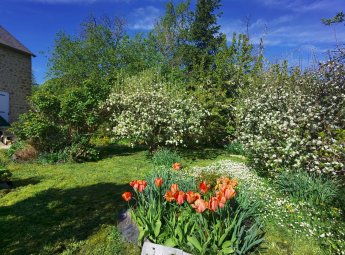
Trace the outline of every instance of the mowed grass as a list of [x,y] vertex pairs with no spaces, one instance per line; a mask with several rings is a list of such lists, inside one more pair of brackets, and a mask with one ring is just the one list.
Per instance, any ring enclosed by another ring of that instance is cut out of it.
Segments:
[[[153,168],[150,158],[145,149],[134,149],[124,146],[112,146],[102,149],[103,159],[97,162],[60,164],[56,165],[45,165],[34,163],[21,164],[10,163],[9,168],[13,174],[12,178],[15,188],[7,194],[0,195],[0,254],[111,254],[139,254],[139,248],[134,245],[123,243],[116,229],[117,217],[120,211],[125,209],[126,205],[121,198],[121,194],[130,189],[128,182],[134,179],[141,178]],[[222,150],[203,150],[194,152],[182,151],[185,166],[204,165],[215,160],[227,157]]]
[[[128,183],[132,180],[141,178],[154,168],[146,149],[134,149],[124,146],[111,146],[102,149],[103,159],[97,162],[48,165],[33,163],[24,164],[10,163],[9,168],[13,174],[14,189],[6,194],[0,192],[0,254],[16,254],[20,255],[31,254],[89,254],[136,255],[141,253],[138,246],[124,242],[116,229],[118,213],[126,208],[126,203],[122,201],[121,194],[125,191],[130,190]],[[265,226],[266,240],[259,254],[300,255],[308,254],[313,255],[323,254],[318,244],[312,240],[308,240],[288,229],[280,228],[275,224],[269,224]],[[205,166],[222,159],[229,159],[239,162],[244,162],[245,158],[228,154],[219,149],[192,150],[179,151],[183,159],[182,164],[187,168],[195,166]],[[0,157],[4,155],[4,151],[0,151]]]
[[[152,168],[150,161],[146,157],[146,152],[128,149],[116,152],[118,154],[96,162],[77,164],[45,165],[35,164],[10,164],[9,168],[13,174],[14,190],[0,198],[0,254],[54,254],[75,249],[86,244],[79,242],[95,239],[98,231],[103,236],[105,243],[109,237],[104,229],[115,226],[118,212],[126,206],[121,200],[121,193],[128,189],[128,182],[135,178],[140,178]],[[120,239],[116,236],[112,238]]]

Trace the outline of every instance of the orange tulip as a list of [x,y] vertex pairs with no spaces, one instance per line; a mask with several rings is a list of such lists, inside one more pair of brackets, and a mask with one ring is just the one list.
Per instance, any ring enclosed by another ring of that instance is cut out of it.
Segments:
[[164,199],[165,197],[166,201],[171,202],[174,200],[175,200],[174,193],[173,195],[172,191],[168,190],[164,196]]
[[201,198],[201,197],[199,193],[195,193],[192,191],[188,191],[186,194],[186,198],[188,203],[191,204],[195,202],[196,200]]
[[174,194],[179,190],[178,185],[179,184],[172,184],[170,189],[173,194]]
[[234,188],[238,185],[238,180],[236,179],[234,179],[230,181],[230,185]]
[[176,162],[176,163],[173,164],[172,167],[174,170],[180,170],[181,168],[181,164]]
[[148,183],[144,180],[136,180],[132,182],[130,182],[130,186],[134,187],[132,188],[134,189],[140,192],[141,192],[146,188],[147,184]]
[[178,191],[175,195],[175,199],[179,205],[183,204],[184,202],[185,197],[185,193],[182,191]]
[[206,182],[201,182],[199,186],[200,192],[204,194],[208,192],[209,188],[209,185],[206,184]]
[[132,195],[131,192],[125,192],[122,194],[122,198],[126,201],[128,202],[129,201],[132,199]]
[[222,190],[226,199],[228,200],[233,198],[234,197],[236,193],[234,189],[230,186],[229,187]]
[[219,202],[217,198],[218,197],[211,197],[210,202],[209,200],[207,208],[211,211],[215,212],[218,208]]
[[154,182],[155,182],[156,187],[160,187],[162,185],[163,181],[163,179],[159,177],[160,178],[156,178]]
[[192,206],[196,211],[196,212],[200,213],[204,212],[207,208],[208,203],[202,199],[197,199],[193,205]]

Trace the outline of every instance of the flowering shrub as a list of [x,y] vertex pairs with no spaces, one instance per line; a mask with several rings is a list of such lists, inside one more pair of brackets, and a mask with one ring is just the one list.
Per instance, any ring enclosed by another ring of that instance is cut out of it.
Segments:
[[238,182],[225,177],[218,178],[212,186],[206,182],[196,183],[196,179],[180,171],[165,168],[149,176],[146,181],[142,180],[137,180],[129,184],[134,188],[135,196],[126,191],[122,196],[125,201],[130,201],[132,216],[138,226],[140,232],[139,237],[140,242],[145,238],[157,243],[179,248],[194,254],[246,254],[256,248],[262,241],[260,227],[253,214],[244,208],[236,199],[236,189]]
[[[111,121],[113,124],[113,131],[116,137],[129,139],[134,143],[138,143],[143,142],[153,149],[160,145],[180,146],[194,141],[196,143],[203,132],[203,120],[207,113],[193,98],[168,89],[169,85],[163,82],[156,82],[152,79],[145,78],[132,78],[125,81],[125,90],[112,93],[107,101],[107,110],[111,112]],[[135,88],[131,89],[131,82],[137,83]]]
[[333,174],[345,174],[345,138],[344,134],[345,126],[345,69],[343,65],[333,61],[320,66],[319,70],[315,72],[309,72],[303,75],[297,74],[291,76],[270,72],[264,77],[261,85],[251,89],[251,94],[244,99],[238,112],[239,126],[239,140],[245,147],[255,168],[271,173],[287,168],[294,169],[304,169],[310,172]]

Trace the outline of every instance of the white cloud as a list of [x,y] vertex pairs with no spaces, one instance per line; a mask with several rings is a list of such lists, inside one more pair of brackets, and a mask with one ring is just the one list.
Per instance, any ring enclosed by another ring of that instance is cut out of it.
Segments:
[[[332,29],[321,24],[321,22],[313,22],[308,19],[302,19],[303,15],[296,13],[293,15],[285,15],[272,20],[258,19],[251,23],[249,27],[250,40],[254,44],[259,44],[262,37],[263,39],[265,47],[278,47],[282,50],[285,49],[288,53],[283,57],[285,60],[292,51],[294,55],[310,55],[324,53],[336,46],[337,42],[334,32]],[[246,30],[244,22],[240,20],[233,20],[227,23],[222,22],[222,32],[226,34],[229,42],[231,40],[233,32],[244,33]],[[344,43],[345,33],[345,27],[339,26],[337,30],[337,38],[343,40],[337,43]]]
[[153,6],[146,6],[148,7],[144,7],[136,9],[134,11],[131,15],[130,13],[129,22],[130,20],[129,26],[131,29],[138,30],[149,30],[153,28],[161,13],[159,9]]
[[289,0],[255,0],[258,1],[258,2],[270,7],[282,9],[289,10],[296,12],[322,11],[326,10],[331,11],[340,11],[344,4],[344,0]]

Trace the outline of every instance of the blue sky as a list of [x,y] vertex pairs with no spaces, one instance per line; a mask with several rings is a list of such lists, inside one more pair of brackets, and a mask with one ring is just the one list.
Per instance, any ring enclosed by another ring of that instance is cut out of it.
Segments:
[[[345,43],[345,25],[339,25],[332,28],[321,25],[321,18],[334,16],[339,11],[345,11],[345,0],[246,0],[222,0],[222,9],[223,15],[219,21],[223,33],[227,34],[230,40],[233,32],[245,32],[245,20],[249,17],[250,25],[249,30],[252,43],[258,43],[260,37],[264,38],[266,55],[271,62],[287,59],[293,64],[300,64],[304,67],[311,63],[313,54],[321,60],[325,57],[327,50],[334,49],[337,43]],[[97,16],[105,14],[112,16],[117,16],[127,19],[127,33],[144,32],[150,31],[158,17],[164,13],[165,0],[0,0],[0,24],[4,27],[33,52],[38,56],[33,59],[33,71],[38,83],[44,82],[47,69],[47,58],[53,46],[56,33],[62,30],[70,34],[75,34],[79,32],[79,24],[91,13]]]

